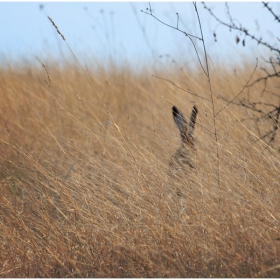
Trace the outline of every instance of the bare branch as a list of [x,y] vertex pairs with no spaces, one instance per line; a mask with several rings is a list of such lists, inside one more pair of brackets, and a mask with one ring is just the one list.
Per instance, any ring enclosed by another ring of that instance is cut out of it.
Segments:
[[280,17],[276,15],[273,11],[268,5],[269,4],[265,2],[261,2],[265,5],[263,6],[266,7],[273,16],[274,16],[275,20],[279,22],[280,24]]
[[205,9],[221,24],[231,29],[240,31],[241,32],[253,40],[262,45],[268,48],[272,51],[274,51],[280,55],[280,51],[279,49],[274,47],[266,42],[262,41],[261,37],[260,39],[257,38],[253,35],[249,33],[247,29],[242,27],[242,26],[239,27],[234,24],[229,24],[219,19],[212,11],[209,7],[208,8],[204,2],[201,3],[203,4]]

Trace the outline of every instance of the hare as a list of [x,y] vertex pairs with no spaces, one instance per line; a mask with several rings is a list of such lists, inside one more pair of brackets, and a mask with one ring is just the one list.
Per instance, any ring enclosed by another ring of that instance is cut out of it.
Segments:
[[180,169],[184,170],[187,168],[195,168],[195,164],[193,162],[193,158],[195,154],[196,150],[194,143],[193,133],[196,121],[196,118],[198,111],[196,106],[193,106],[192,111],[189,122],[188,124],[183,114],[178,110],[176,106],[173,106],[172,109],[173,118],[180,132],[181,140],[181,146],[173,156],[172,156],[170,164],[171,168],[176,170]]

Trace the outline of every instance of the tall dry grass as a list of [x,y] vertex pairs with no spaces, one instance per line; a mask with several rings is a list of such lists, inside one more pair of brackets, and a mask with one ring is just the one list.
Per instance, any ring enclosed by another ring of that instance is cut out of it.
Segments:
[[[101,68],[88,74],[92,82],[74,65],[58,66],[54,64],[48,67],[50,82],[45,70],[40,66],[31,65],[20,68],[2,68],[0,75],[1,113],[0,164],[0,277],[250,277],[279,276],[280,249],[279,234],[280,211],[279,152],[259,139],[258,133],[267,129],[268,121],[256,126],[251,111],[232,104],[218,115],[216,121],[219,142],[220,164],[220,187],[217,182],[218,167],[211,109],[211,103],[187,94],[169,83],[152,77],[149,68],[136,72],[128,68],[112,67],[106,71]],[[197,151],[196,170],[184,176],[168,176],[168,168],[170,157],[180,145],[179,134],[172,119],[171,104],[177,105],[188,117],[194,101],[199,110],[195,134]],[[215,105],[218,111],[227,103],[220,97],[231,99],[240,91],[254,68],[247,65],[235,71],[217,67],[211,74]],[[156,71],[157,76],[168,78],[182,88],[192,90],[209,99],[207,81],[201,70],[186,72],[173,69],[169,71]],[[261,96],[261,84],[241,94],[263,102],[279,102],[272,96]],[[274,91],[280,82],[269,85]],[[279,137],[275,141],[275,145],[279,145]],[[182,195],[176,196],[178,188]]]

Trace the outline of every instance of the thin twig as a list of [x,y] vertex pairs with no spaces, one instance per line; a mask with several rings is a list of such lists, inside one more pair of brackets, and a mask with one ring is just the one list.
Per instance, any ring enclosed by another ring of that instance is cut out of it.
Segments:
[[245,85],[239,93],[230,101],[225,105],[227,106],[225,106],[215,114],[215,116],[216,118],[218,114],[219,114],[229,105],[241,94],[248,85],[256,70],[258,64],[258,60],[256,57],[256,64],[254,69],[250,77]]
[[[178,26],[176,27],[174,27],[160,20],[160,19],[153,15],[151,8],[147,10],[151,11],[149,12],[151,13],[148,13],[142,10],[140,11],[151,16],[164,25],[165,25],[182,33],[186,36],[195,38],[199,40],[203,40],[202,39],[194,35],[192,35],[178,28]],[[149,4],[150,6],[150,1]]]
[[262,2],[264,6],[268,9],[270,13],[274,16],[275,20],[279,22],[280,24],[280,16],[277,16],[273,11],[268,5],[268,3]]
[[212,109],[213,119],[214,130],[216,145],[216,153],[218,169],[218,186],[220,189],[220,172],[219,153],[219,145],[217,131],[216,127],[216,123],[215,108],[214,99],[213,95],[211,82],[210,75],[208,62],[207,55],[204,38],[202,28],[200,19],[196,4],[197,3],[193,2],[194,7],[196,12],[200,30],[203,46],[205,59],[206,67],[208,82],[211,98]]
[[265,77],[263,77],[259,78],[247,86],[250,87],[259,82],[263,80],[265,81],[270,78],[276,77],[280,77],[280,71],[274,74],[269,74]]
[[151,12],[149,13],[142,10],[140,11],[151,16],[161,23],[165,25],[182,33],[189,38],[192,43],[196,53],[198,59],[201,67],[206,75],[207,75],[205,70],[200,59],[197,49],[193,41],[193,38],[197,39],[202,40],[202,39],[194,35],[192,35],[178,28],[178,26],[176,27],[174,27],[170,25],[165,23],[153,15],[150,2],[149,3],[150,9],[146,8]]
[[207,101],[211,102],[211,100],[204,97],[200,96],[197,94],[188,90],[186,90],[180,87],[173,82],[167,79],[155,76],[156,75],[152,75],[152,77],[166,81],[170,83],[181,90],[190,94],[197,97]]

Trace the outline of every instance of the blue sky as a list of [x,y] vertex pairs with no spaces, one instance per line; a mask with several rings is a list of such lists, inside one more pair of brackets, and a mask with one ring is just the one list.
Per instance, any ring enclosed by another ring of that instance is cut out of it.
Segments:
[[[34,62],[36,56],[44,60],[52,58],[63,60],[71,57],[71,53],[46,16],[52,18],[80,61],[86,61],[90,58],[101,61],[107,61],[111,59],[118,63],[125,61],[130,64],[135,65],[144,62],[151,62],[155,63],[159,60],[169,60],[173,59],[180,62],[191,63],[195,60],[195,53],[189,40],[182,34],[163,25],[148,15],[140,12],[148,7],[148,2],[7,2],[0,2],[0,30],[1,34],[0,57],[6,60],[20,61],[28,59]],[[197,3],[203,29],[207,51],[211,59],[223,63],[245,60],[252,60],[256,57],[260,57],[266,52],[250,40],[246,40],[246,47],[235,43],[236,32],[229,33],[228,29],[218,24],[203,7],[201,3]],[[280,37],[279,27],[269,12],[258,2],[230,2],[229,6],[233,18],[241,23],[257,36],[279,44],[276,37]],[[175,13],[179,13],[179,28],[191,34],[199,36],[199,28],[192,2],[152,2],[152,8],[155,16],[167,23],[176,26],[177,17]],[[226,11],[224,2],[206,2],[217,16],[227,21]],[[278,14],[280,10],[280,3],[275,2],[270,4]],[[213,32],[215,28],[218,42],[214,42]]]

